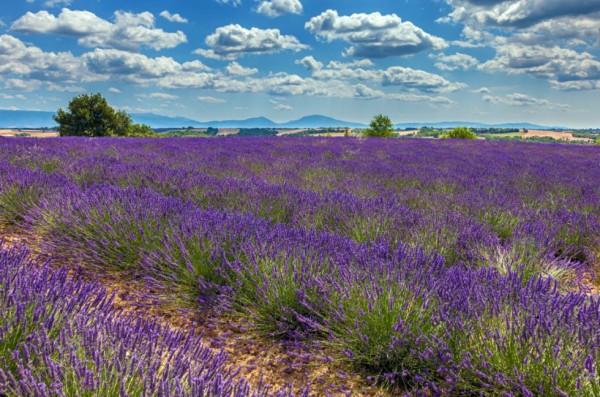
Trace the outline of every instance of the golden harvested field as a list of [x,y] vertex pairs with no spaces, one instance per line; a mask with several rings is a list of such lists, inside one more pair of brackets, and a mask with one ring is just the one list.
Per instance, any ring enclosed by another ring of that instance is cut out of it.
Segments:
[[578,141],[587,142],[591,139],[574,137],[573,136],[571,131],[563,131],[541,130],[529,130],[528,132],[522,135],[522,138],[547,137],[559,140]]
[[410,136],[415,135],[420,131],[418,130],[408,130],[406,131],[396,131],[396,135],[397,134],[400,136]]
[[308,129],[285,129],[283,130],[278,130],[277,132],[277,136],[282,136],[294,134],[301,133],[307,130]]
[[222,136],[235,135],[239,133],[240,129],[232,129],[220,128],[219,127],[217,136]]
[[[18,136],[18,134],[27,134],[26,136],[39,138],[54,137],[58,136],[58,131],[52,131],[32,130],[28,130],[6,129],[0,129],[0,137],[11,137]],[[24,136],[26,135],[21,135]]]

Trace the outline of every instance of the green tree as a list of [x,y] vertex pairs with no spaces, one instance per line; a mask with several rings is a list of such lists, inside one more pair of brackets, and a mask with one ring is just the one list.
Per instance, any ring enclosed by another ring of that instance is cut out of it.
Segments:
[[155,137],[159,135],[153,131],[151,127],[145,124],[132,124],[129,128],[126,136],[133,137]]
[[437,138],[442,134],[442,130],[433,127],[423,126],[418,131],[416,135],[418,137],[430,137]]
[[379,114],[373,118],[368,129],[364,130],[363,135],[367,137],[389,137],[393,136],[394,131],[394,127],[389,117]]
[[463,139],[477,139],[477,136],[473,131],[466,127],[457,127],[442,136],[442,138]]
[[69,102],[67,110],[59,109],[53,117],[54,121],[58,123],[58,129],[60,136],[84,136],[91,137],[114,136],[155,136],[154,132],[146,125],[132,124],[132,119],[126,112],[113,109],[103,97],[98,93],[91,95],[85,94],[75,97]]

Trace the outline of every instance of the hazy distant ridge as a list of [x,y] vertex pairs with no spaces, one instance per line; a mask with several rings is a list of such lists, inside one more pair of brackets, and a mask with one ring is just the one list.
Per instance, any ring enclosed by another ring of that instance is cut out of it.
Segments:
[[[346,121],[320,115],[312,115],[303,117],[299,119],[283,123],[276,123],[264,117],[259,117],[242,120],[231,120],[199,121],[183,117],[173,117],[147,113],[137,114],[133,113],[132,118],[135,123],[147,124],[154,128],[177,128],[186,127],[205,128],[209,127],[220,128],[305,128],[336,127],[365,128],[366,124]],[[52,127],[56,125],[52,118],[54,112],[13,110],[0,110],[0,128],[33,128]],[[458,126],[466,126],[472,128],[516,128],[539,129],[552,129],[557,127],[545,126],[527,123],[486,124],[482,123],[457,121],[429,123],[425,122],[404,123],[396,124],[396,128],[402,129],[409,128],[418,128],[422,126],[429,126],[439,128],[450,128]]]

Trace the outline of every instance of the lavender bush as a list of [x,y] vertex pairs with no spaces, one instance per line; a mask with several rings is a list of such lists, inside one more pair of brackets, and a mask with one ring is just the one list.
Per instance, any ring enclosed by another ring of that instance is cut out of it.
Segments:
[[[47,250],[76,260],[98,271],[141,280],[172,304],[205,313],[217,308],[250,319],[265,335],[295,344],[325,346],[336,359],[345,361],[372,382],[423,394],[600,396],[599,373],[600,302],[583,281],[597,270],[600,247],[600,151],[596,147],[497,142],[402,140],[252,139],[199,140],[104,140],[68,139],[36,141],[21,139],[0,141],[0,219],[42,237]],[[28,198],[19,206],[16,191]]]
[[272,394],[264,387],[253,390],[246,381],[238,376],[238,371],[227,366],[227,355],[223,352],[215,352],[202,344],[201,338],[183,331],[175,331],[157,322],[113,309],[111,296],[98,284],[72,280],[67,269],[52,269],[47,266],[38,267],[29,261],[25,250],[0,248],[0,308],[3,315],[0,321],[0,392],[10,396],[266,396],[292,396],[288,391],[280,391]]

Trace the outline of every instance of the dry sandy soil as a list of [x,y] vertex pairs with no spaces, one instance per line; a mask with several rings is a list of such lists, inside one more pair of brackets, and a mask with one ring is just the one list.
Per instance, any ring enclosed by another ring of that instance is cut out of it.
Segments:
[[397,134],[400,136],[409,136],[414,135],[420,131],[418,130],[409,130],[407,131],[396,131],[396,135]]
[[218,131],[217,135],[220,136],[222,136],[235,135],[239,133],[240,129],[231,129],[219,128]]
[[57,137],[59,132],[55,131],[47,131],[45,132],[41,130],[26,130],[4,129],[0,129],[0,137],[13,137],[19,134],[28,134],[29,137],[43,138],[50,137]]
[[562,132],[557,131],[539,130],[530,130],[521,137],[523,138],[544,137],[548,137],[560,140],[562,140],[587,142],[591,139],[574,137],[573,136],[571,131],[560,131]]
[[[310,136],[317,137],[344,137],[346,133],[340,132],[328,132],[324,131],[321,133],[316,133],[310,134]],[[309,129],[287,129],[283,130],[278,130],[277,132],[277,136],[285,136],[304,132],[308,130]],[[349,131],[350,136],[354,136],[352,130],[349,130]]]
[[278,130],[277,132],[277,136],[282,136],[294,134],[299,133],[306,131],[306,129],[286,129],[284,130]]
[[325,133],[311,134],[311,136],[318,137],[345,137],[345,134],[341,132],[337,132],[333,133]]

